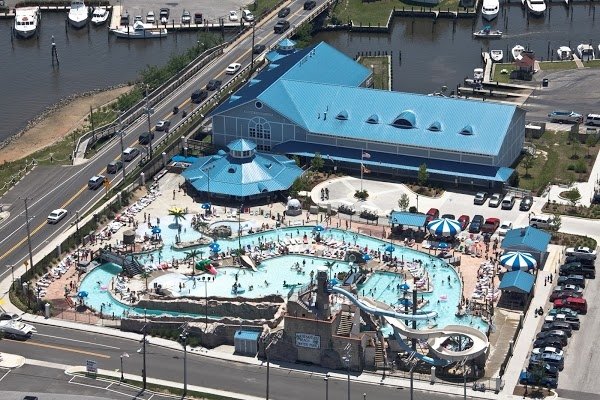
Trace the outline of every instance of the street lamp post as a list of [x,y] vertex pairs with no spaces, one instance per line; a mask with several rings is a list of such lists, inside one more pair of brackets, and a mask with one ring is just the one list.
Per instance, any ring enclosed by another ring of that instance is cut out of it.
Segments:
[[188,325],[186,321],[182,326],[182,332],[179,337],[184,349],[184,383],[183,396],[184,398],[187,393],[187,351],[188,329]]
[[270,382],[270,362],[269,351],[271,346],[277,343],[279,337],[274,335],[269,338],[269,342],[265,348],[265,353],[267,360],[267,366],[266,387],[266,400],[269,400]]
[[76,217],[75,221],[76,227],[76,241],[77,253],[76,251],[77,260],[78,266],[79,264],[80,258],[80,254],[79,250],[80,244],[79,225],[78,223],[79,219],[79,211],[76,211]]
[[[33,261],[32,252],[31,241],[30,224],[29,222],[27,197],[26,197],[24,198],[23,198],[25,209],[26,227],[27,235],[27,239],[29,255],[29,267],[33,269]],[[27,271],[27,264],[26,266],[26,273]]]
[[330,374],[328,373],[327,373],[324,379],[325,383],[325,400],[329,400],[328,393],[328,386]]
[[350,378],[350,374],[351,352],[351,345],[347,344],[344,349],[346,355],[342,357],[342,359],[345,363],[347,368],[347,400],[351,400],[351,395]]
[[146,332],[147,324],[145,324],[142,329],[143,335],[142,343],[143,361],[142,373],[143,383],[143,390],[146,390],[147,386],[147,378],[146,357]]
[[120,355],[121,373],[120,381],[122,382],[126,382],[124,375],[123,360],[124,357],[129,357],[128,353],[125,352]]
[[149,101],[148,96],[149,89],[148,85],[146,85],[145,96],[145,100],[147,117],[149,141],[149,155],[150,159],[152,158],[153,154],[152,150],[151,121],[151,113],[152,111],[149,105]]
[[254,63],[254,55],[255,37],[255,23],[252,23],[252,41],[251,56],[251,60],[250,73],[252,72]]
[[121,153],[122,173],[123,182],[125,182],[126,178],[126,169],[124,155],[124,147],[123,138],[124,134],[122,126],[122,111],[121,113],[120,111],[118,120],[119,126],[119,131],[120,141]]

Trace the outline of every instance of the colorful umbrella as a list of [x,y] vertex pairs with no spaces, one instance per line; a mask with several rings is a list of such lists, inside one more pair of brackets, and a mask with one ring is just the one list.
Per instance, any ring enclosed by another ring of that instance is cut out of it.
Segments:
[[207,210],[212,208],[211,203],[203,203],[201,206],[202,209]]
[[443,218],[434,220],[427,224],[427,228],[432,235],[445,237],[454,236],[461,232],[461,226],[459,222],[455,220]]
[[400,298],[398,301],[399,304],[406,307],[411,306],[412,306],[412,301],[410,299],[406,298]]
[[86,291],[79,291],[77,294],[77,295],[79,298],[83,298],[88,297],[88,292]]
[[441,249],[446,249],[450,247],[448,243],[446,242],[439,242],[437,245],[438,248]]
[[320,225],[316,225],[313,229],[313,231],[320,232],[324,231],[325,229],[324,227]]
[[153,226],[152,229],[152,234],[160,234],[161,232],[161,228],[157,226]]
[[368,254],[363,254],[363,259],[364,261],[368,261],[372,259],[372,256]]
[[407,291],[411,288],[410,287],[407,283],[404,283],[399,286],[399,289],[403,291]]
[[503,254],[500,258],[500,263],[504,266],[513,270],[529,270],[535,268],[537,264],[537,262],[533,256],[529,253],[521,252],[510,252]]
[[387,252],[391,253],[395,251],[395,247],[392,245],[387,245],[385,248],[385,252]]

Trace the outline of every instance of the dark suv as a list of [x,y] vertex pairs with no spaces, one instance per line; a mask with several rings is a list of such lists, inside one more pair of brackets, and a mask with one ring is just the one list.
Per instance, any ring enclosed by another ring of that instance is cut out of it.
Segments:
[[200,89],[195,91],[191,94],[191,101],[194,103],[198,104],[205,100],[208,96],[208,92],[209,91]]
[[143,145],[146,145],[150,143],[154,138],[154,133],[152,132],[144,132],[146,133],[142,133],[139,137],[139,143]]
[[290,25],[289,21],[285,20],[280,20],[275,24],[274,29],[274,33],[279,34],[285,32],[288,28],[289,30]]
[[304,6],[304,10],[311,10],[316,7],[316,1],[312,0],[308,0],[310,1],[305,1]]
[[210,91],[218,90],[221,86],[222,85],[222,81],[217,79],[214,79],[210,80],[206,87],[207,90]]
[[484,221],[484,217],[481,215],[475,215],[471,221],[469,228],[469,233],[479,233],[481,230],[481,225],[482,225]]

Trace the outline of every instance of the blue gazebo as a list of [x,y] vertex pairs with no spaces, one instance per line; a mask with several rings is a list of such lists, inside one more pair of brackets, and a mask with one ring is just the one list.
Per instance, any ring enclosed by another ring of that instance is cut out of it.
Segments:
[[205,194],[211,197],[216,197],[240,200],[268,197],[277,192],[288,190],[295,180],[302,175],[302,169],[298,167],[294,161],[282,155],[258,152],[256,143],[245,139],[238,139],[228,144],[228,152],[221,150],[215,155],[201,157],[181,173],[187,184],[200,194]]

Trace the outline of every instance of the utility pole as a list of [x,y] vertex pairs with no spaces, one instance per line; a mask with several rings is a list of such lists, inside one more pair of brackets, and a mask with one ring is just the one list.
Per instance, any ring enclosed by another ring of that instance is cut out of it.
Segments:
[[124,154],[124,147],[123,138],[124,134],[122,126],[122,112],[119,112],[118,125],[119,123],[118,127],[120,135],[121,158],[122,166],[122,173],[123,183],[125,183],[126,176],[126,172]]
[[145,324],[142,329],[143,335],[142,349],[143,355],[143,367],[142,371],[143,385],[143,391],[145,391],[147,387],[147,379],[146,358],[146,332],[147,324]]
[[250,71],[251,73],[253,69],[254,59],[254,55],[255,37],[255,24],[253,21],[252,26],[252,39],[251,58],[251,66]]
[[184,383],[183,396],[184,399],[187,393],[187,352],[188,330],[188,325],[186,321],[180,328],[182,332],[179,336],[179,338],[183,346],[184,350]]
[[[30,226],[28,212],[28,202],[27,204],[28,199],[27,197],[23,198],[25,209],[26,225],[27,237],[29,256],[29,268],[33,268],[33,263],[32,250],[31,241]],[[27,271],[27,265],[26,267],[26,273]]]
[[79,265],[80,257],[80,248],[79,250],[80,245],[80,241],[79,224],[78,225],[79,217],[79,211],[76,211],[76,218],[75,222],[76,226],[76,240],[77,254],[76,252],[77,258],[77,265]]
[[149,141],[149,156],[151,160],[153,154],[152,147],[151,125],[151,118],[150,116],[152,111],[150,107],[149,106],[149,101],[148,96],[149,88],[147,84],[146,87],[146,92],[145,99],[147,118],[148,127]]

